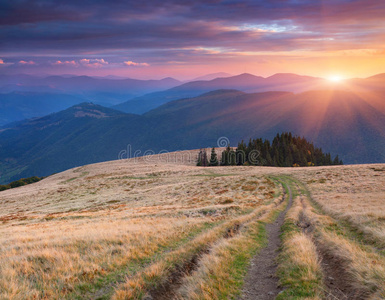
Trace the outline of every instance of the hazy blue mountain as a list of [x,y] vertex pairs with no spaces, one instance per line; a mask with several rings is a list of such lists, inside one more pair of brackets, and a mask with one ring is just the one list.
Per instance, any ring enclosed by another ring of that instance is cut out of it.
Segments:
[[76,166],[94,162],[98,162],[106,160],[117,159],[119,151],[126,148],[129,143],[142,148],[141,140],[146,138],[142,133],[150,130],[149,123],[140,116],[124,114],[120,112],[90,103],[83,103],[63,111],[40,118],[18,122],[15,127],[0,131],[0,177],[2,182],[7,181],[7,178],[21,178],[33,173],[48,174]]
[[188,81],[205,81],[212,80],[218,78],[232,77],[234,75],[224,72],[216,72],[218,73],[205,74],[207,75],[200,76]]
[[79,103],[86,101],[79,97],[63,94],[35,92],[12,92],[5,94],[0,94],[0,126],[13,122],[29,118],[40,117],[51,113],[60,111]]
[[76,76],[72,75],[54,76],[34,76],[20,74],[22,75],[0,75],[0,126],[10,122],[13,122],[27,118],[39,117],[68,108],[75,104],[83,102],[93,102],[107,107],[119,103],[124,102],[134,97],[154,91],[162,90],[179,85],[181,82],[171,78],[165,78],[161,80],[148,80],[124,79],[117,77],[113,77],[95,78],[87,76]]
[[12,127],[0,132],[0,175],[3,182],[34,175],[43,176],[72,167],[94,162],[117,159],[120,151],[127,149],[127,145],[131,145],[132,150],[152,150],[156,152],[165,149],[171,151],[215,146],[218,138],[224,136],[235,146],[239,140],[259,137],[271,139],[279,132],[289,131],[306,138],[333,155],[339,154],[344,163],[366,163],[385,162],[385,113],[384,92],[373,92],[357,93],[336,90],[312,91],[297,94],[286,92],[247,93],[235,90],[217,90],[189,99],[183,99],[170,102],[143,115],[134,115],[88,103],[77,105],[66,110],[41,118],[19,122]]
[[69,75],[61,76],[48,76],[42,77],[20,74],[22,75],[0,75],[0,88],[3,93],[10,92],[26,91],[45,92],[52,92],[72,95],[80,97],[89,101],[100,103],[108,106],[117,104],[138,96],[153,92],[171,88],[181,84],[181,82],[172,78],[166,78],[159,80],[120,79],[115,77],[111,78],[110,77],[98,78],[87,76],[73,76]]
[[163,104],[178,99],[195,97],[204,93],[220,89],[234,89],[246,92],[280,91],[301,92],[309,89],[313,87],[319,87],[324,80],[318,78],[293,74],[277,74],[267,78],[245,73],[235,76],[220,78],[216,78],[212,80],[202,80],[189,82],[164,91],[152,93],[132,99],[129,101],[113,106],[113,108],[129,113],[142,114]]
[[234,89],[245,92],[251,93],[271,91],[282,91],[299,93],[312,90],[332,90],[337,89],[347,91],[360,93],[374,91],[381,92],[385,86],[385,78],[384,74],[380,74],[364,79],[352,79],[337,83],[331,82],[325,79],[288,73],[279,73],[266,78],[249,74],[242,74],[225,78],[218,78],[207,81],[195,81],[186,83],[164,91],[150,93],[119,104],[112,107],[125,112],[139,114],[145,113],[168,102],[184,98],[192,98],[208,92],[220,89]]

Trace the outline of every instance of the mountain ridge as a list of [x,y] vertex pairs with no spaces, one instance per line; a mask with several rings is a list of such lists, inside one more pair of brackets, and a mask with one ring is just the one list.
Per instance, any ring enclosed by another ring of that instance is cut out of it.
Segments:
[[384,102],[377,102],[382,96],[375,93],[371,97],[344,91],[311,91],[297,94],[288,92],[247,93],[234,90],[219,90],[196,97],[183,99],[167,103],[143,115],[128,114],[112,109],[89,103],[74,106],[69,109],[41,118],[31,120],[0,132],[0,175],[3,180],[36,175],[43,176],[69,168],[95,162],[117,159],[120,152],[129,148],[131,152],[150,150],[155,153],[165,149],[169,151],[184,150],[215,146],[219,137],[226,137],[233,143],[252,138],[273,138],[277,133],[289,131],[296,135],[303,136],[334,156],[338,154],[345,164],[385,162],[385,115]]

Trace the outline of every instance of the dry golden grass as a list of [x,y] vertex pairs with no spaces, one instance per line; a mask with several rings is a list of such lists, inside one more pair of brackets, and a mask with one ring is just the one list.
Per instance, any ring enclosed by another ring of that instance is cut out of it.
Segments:
[[[100,279],[107,278],[103,283],[111,285],[107,292],[112,296],[115,282],[122,282],[139,272],[153,278],[164,269],[168,254],[194,253],[194,246],[189,250],[191,240],[196,241],[201,239],[200,245],[205,245],[211,237],[214,242],[226,230],[225,225],[242,216],[253,217],[253,212],[262,207],[269,207],[274,199],[273,195],[280,193],[280,187],[251,169],[227,168],[198,168],[194,166],[160,162],[115,161],[76,168],[54,175],[38,183],[0,193],[1,212],[0,217],[0,299],[51,299],[74,298],[77,294],[91,298],[101,290],[97,283]],[[251,187],[267,186],[262,192],[255,192]],[[161,256],[157,264],[148,263]],[[147,264],[149,268],[143,268],[143,264]]]
[[264,222],[270,222],[276,216],[277,212],[282,211],[287,202],[280,203],[280,200],[268,207],[263,215],[255,214],[259,222],[256,222],[254,218],[240,218],[239,222],[242,226],[239,233],[229,238],[223,238],[217,241],[211,248],[210,252],[204,255],[201,259],[198,268],[189,276],[185,278],[177,292],[175,299],[234,299],[240,296],[240,286],[243,281],[241,280],[245,275],[246,268],[248,263],[256,252],[264,245]]
[[324,211],[338,218],[346,220],[353,226],[369,238],[371,238],[383,246],[385,246],[385,166],[380,164],[375,165],[356,165],[315,169],[311,172],[299,174],[298,179],[307,184],[314,200],[321,205]]
[[329,251],[343,262],[349,274],[352,282],[352,286],[356,289],[363,292],[365,299],[385,299],[385,259],[383,256],[364,248],[360,245],[334,233],[324,232],[323,233],[320,239],[327,247]]
[[282,251],[279,257],[279,267],[278,272],[281,284],[288,287],[283,293],[278,296],[278,299],[309,299],[318,300],[324,298],[324,294],[323,274],[317,249],[310,234],[306,234],[302,229],[306,226],[303,219],[305,213],[302,203],[304,196],[300,195],[293,200],[293,204],[287,214],[283,228],[283,240]]
[[[203,256],[198,269],[185,279],[178,293],[192,299],[211,299],[201,294],[223,281],[201,281],[211,272],[217,273],[217,278],[224,278],[233,258],[243,243],[250,245],[250,235],[258,235],[260,228],[255,221],[264,213],[271,213],[281,191],[281,187],[265,176],[273,174],[292,175],[308,185],[316,201],[331,212],[352,216],[352,220],[373,231],[383,229],[383,225],[375,225],[375,221],[385,217],[383,205],[384,181],[382,173],[371,168],[385,169],[383,165],[310,168],[225,167],[205,168],[195,167],[192,152],[183,152],[171,159],[165,155],[133,160],[107,162],[80,167],[56,174],[34,184],[6,191],[0,192],[0,299],[13,299],[114,298],[119,299],[126,298],[132,293],[140,298],[155,284],[165,282],[175,266],[200,252]],[[242,225],[240,233],[230,238],[223,238],[226,231],[236,223]],[[307,249],[311,249],[311,245],[299,235],[298,240]],[[353,183],[357,176],[361,178],[352,188],[347,182]],[[203,254],[209,244],[211,248],[210,253]],[[371,202],[361,201],[367,197]]]
[[[311,194],[311,199],[306,196],[306,191],[302,188],[305,194],[296,198],[293,208],[288,212],[284,238],[284,246],[281,254],[280,273],[282,283],[289,287],[280,299],[293,299],[310,297],[318,299],[323,295],[329,299],[352,297],[352,299],[385,299],[385,253],[381,250],[385,241],[383,217],[385,212],[384,200],[385,196],[385,183],[384,176],[377,176],[385,171],[384,165],[358,165],[352,166],[311,168],[293,171],[294,176],[307,187]],[[337,277],[337,281],[330,283],[328,278]],[[327,278],[328,284],[322,283],[321,278]],[[324,266],[319,264],[320,260],[324,260]],[[306,284],[310,282],[317,283],[312,286]],[[306,294],[314,290],[313,295]]]
[[350,232],[350,227],[345,226],[330,216],[321,214],[314,209],[308,199],[303,198],[305,209],[302,211],[309,222],[314,226],[316,240],[323,251],[339,262],[340,268],[344,270],[343,272],[346,276],[345,281],[350,283],[351,289],[366,299],[385,299],[385,255],[378,249],[360,240]]
[[[247,246],[251,247],[256,242],[250,234],[249,230],[255,231],[256,220],[261,220],[273,212],[282,200],[282,195],[267,205],[262,205],[257,207],[250,213],[233,218],[217,226],[204,234],[198,236],[189,243],[178,249],[169,253],[159,261],[153,263],[133,277],[129,277],[126,282],[122,284],[118,287],[113,299],[139,299],[154,286],[159,286],[164,285],[171,276],[173,271],[179,267],[187,263],[197,255],[201,256],[201,253],[208,251],[210,252],[202,257],[199,268],[192,276],[187,279],[188,283],[182,284],[181,290],[185,290],[184,293],[176,291],[174,296],[176,300],[183,295],[189,299],[211,299],[206,295],[209,289],[212,299],[220,299],[215,296],[225,291],[219,289],[215,290],[214,283],[210,283],[208,275],[216,277],[215,283],[223,281],[218,278],[228,278],[230,269],[229,266],[235,257],[234,251],[245,251],[249,257],[253,251],[247,251]],[[204,277],[202,273],[206,273]]]

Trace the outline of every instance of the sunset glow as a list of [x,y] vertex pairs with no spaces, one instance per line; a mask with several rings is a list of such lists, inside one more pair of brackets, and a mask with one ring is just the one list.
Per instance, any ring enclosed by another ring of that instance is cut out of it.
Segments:
[[[171,77],[184,80],[210,73],[223,72],[234,74],[249,73],[266,77],[279,73],[293,73],[328,78],[332,69],[342,70],[345,78],[358,77],[363,78],[385,71],[385,48],[383,42],[385,38],[385,2],[369,0],[298,1],[294,0],[284,1],[203,1],[185,2],[169,0],[163,1],[112,1],[82,2],[70,0],[63,6],[53,1],[31,0],[9,1],[1,10],[0,37],[5,42],[0,49],[0,73],[15,74],[65,74],[106,76],[111,75],[145,79]],[[332,75],[331,81],[338,82],[337,76]]]
[[333,75],[329,77],[328,76],[328,80],[335,83],[341,82],[343,79],[341,76],[337,75]]
[[0,299],[143,299],[164,300],[267,299],[385,299],[385,257],[377,246],[385,243],[385,0],[87,0],[0,0]]

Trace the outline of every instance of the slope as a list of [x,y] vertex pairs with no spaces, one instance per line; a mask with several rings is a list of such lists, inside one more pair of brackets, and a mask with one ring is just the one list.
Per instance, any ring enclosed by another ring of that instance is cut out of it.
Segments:
[[165,91],[157,92],[148,94],[114,106],[114,108],[122,111],[131,113],[142,114],[163,104],[178,99],[195,97],[204,93],[220,89],[234,89],[246,92],[282,91],[299,92],[311,89],[319,86],[325,81],[319,78],[304,76],[293,74],[276,74],[270,77],[266,78],[245,73],[239,75],[223,78],[217,78],[208,81],[202,80],[190,82],[180,85]]
[[84,102],[85,100],[79,97],[64,94],[54,93],[30,92],[11,92],[13,93],[0,94],[0,126],[8,123],[30,118],[43,116],[51,113],[60,111],[77,104]]
[[134,144],[134,150],[142,147],[143,131],[149,131],[148,122],[144,122],[142,117],[134,115],[129,115],[100,106],[89,103],[83,103],[56,114],[52,114],[42,118],[19,122],[16,127],[5,130],[0,133],[1,137],[0,158],[1,181],[5,182],[9,178],[28,177],[28,174],[50,174],[76,166],[94,162],[117,159],[120,151],[126,149],[128,144]]
[[384,103],[381,99],[383,93],[358,94],[344,91],[313,91],[297,94],[286,92],[270,92],[249,94],[234,90],[219,90],[204,94],[195,98],[173,101],[143,115],[132,115],[90,104],[84,104],[73,107],[65,111],[42,118],[19,123],[14,127],[0,132],[0,154],[2,182],[35,175],[42,176],[87,163],[116,159],[121,151],[131,147],[131,155],[137,150],[141,150],[140,155],[149,150],[156,152],[163,150],[171,151],[216,146],[219,138],[226,137],[234,147],[240,140],[259,137],[271,139],[279,132],[288,132],[305,137],[326,152],[331,152],[333,157],[338,154],[345,163],[373,163],[385,161],[385,122]]

